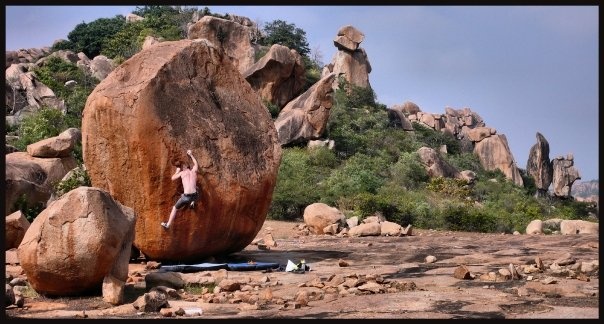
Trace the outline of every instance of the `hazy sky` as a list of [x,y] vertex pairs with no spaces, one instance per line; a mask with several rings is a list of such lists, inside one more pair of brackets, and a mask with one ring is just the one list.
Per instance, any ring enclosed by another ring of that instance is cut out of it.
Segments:
[[[360,46],[366,50],[372,69],[369,79],[380,103],[390,106],[408,101],[416,103],[423,112],[444,113],[447,106],[457,109],[468,107],[479,114],[488,126],[505,135],[518,167],[525,169],[530,149],[536,142],[536,133],[540,132],[550,144],[550,159],[572,153],[583,182],[599,178],[598,102],[599,64],[599,6],[559,6],[208,6],[213,13],[230,13],[247,17],[262,24],[281,19],[304,30],[311,50],[321,52],[324,63],[329,63],[336,51],[333,41],[339,28],[351,24],[366,35]],[[136,6],[6,6],[6,50],[50,46],[56,39],[65,39],[78,23],[129,14]]]

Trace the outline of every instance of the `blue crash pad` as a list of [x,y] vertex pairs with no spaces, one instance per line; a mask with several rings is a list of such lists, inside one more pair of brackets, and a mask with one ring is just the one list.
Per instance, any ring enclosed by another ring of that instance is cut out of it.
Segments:
[[278,263],[270,262],[256,262],[252,263],[242,262],[240,263],[227,263],[227,269],[233,271],[242,271],[257,270],[274,269],[279,268],[280,265]]
[[223,269],[227,269],[227,263],[198,263],[200,264],[182,265],[162,265],[159,270],[178,272],[186,273],[193,272],[205,271]]

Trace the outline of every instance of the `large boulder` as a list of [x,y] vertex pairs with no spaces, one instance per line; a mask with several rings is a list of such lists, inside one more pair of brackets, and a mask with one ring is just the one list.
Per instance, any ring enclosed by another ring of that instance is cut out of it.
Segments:
[[389,122],[393,127],[397,127],[401,128],[406,131],[414,131],[413,125],[412,125],[410,120],[406,116],[403,106],[399,105],[395,105],[388,109],[388,114]]
[[[337,51],[332,59],[332,62],[323,69],[322,77],[330,73],[335,73],[338,77],[342,77],[350,84],[364,88],[370,88],[369,75],[371,68],[366,52],[363,48],[359,48],[353,52],[342,50]],[[339,88],[338,78],[333,86],[335,90]]]
[[[83,157],[93,186],[105,189],[117,200],[135,210],[137,214],[135,246],[149,259],[172,261],[198,261],[204,257],[241,251],[253,240],[265,220],[272,197],[281,156],[281,149],[271,117],[255,92],[223,53],[208,41],[201,39],[162,42],[139,52],[121,65],[99,84],[89,96],[83,113],[82,128]],[[182,192],[182,182],[170,180],[177,160],[187,161],[186,151],[190,148],[200,164],[197,184],[200,189],[200,200],[194,209],[188,208],[179,212],[168,231],[159,224],[167,220],[172,207]]]
[[522,178],[507,142],[507,138],[502,134],[496,134],[475,143],[474,152],[478,157],[482,167],[486,170],[492,171],[497,169],[503,172],[507,179],[518,186],[524,186]]
[[125,283],[128,273],[128,263],[134,232],[135,215],[133,210],[116,202],[108,193],[98,188],[80,187],[69,192],[38,215],[31,224],[17,250],[19,260],[31,286],[40,294],[51,296],[73,296],[100,291],[104,278],[108,275],[119,278]]
[[354,51],[358,49],[360,44],[364,39],[365,35],[360,31],[353,26],[347,25],[342,27],[338,30],[336,38],[334,40],[334,45],[340,50]]
[[31,144],[27,146],[27,151],[30,156],[35,157],[47,158],[58,157],[66,157],[71,156],[75,146],[81,139],[81,133],[79,129],[75,128],[69,128],[61,133],[57,136],[51,137]]
[[303,218],[305,223],[314,234],[324,234],[324,228],[333,224],[344,227],[346,223],[346,217],[341,211],[336,208],[323,203],[314,203],[309,205],[304,209]]

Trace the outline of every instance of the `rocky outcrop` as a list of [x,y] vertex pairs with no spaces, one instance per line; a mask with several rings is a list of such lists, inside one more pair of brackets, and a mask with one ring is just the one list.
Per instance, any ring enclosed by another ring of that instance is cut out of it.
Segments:
[[546,196],[549,188],[552,182],[553,172],[552,164],[549,158],[549,144],[543,135],[538,132],[536,133],[537,143],[530,148],[526,169],[527,174],[533,178],[537,189],[536,195],[542,197]]
[[34,219],[17,250],[20,262],[31,286],[40,294],[51,296],[73,296],[91,292],[100,288],[105,277],[109,275],[120,280],[125,284],[128,274],[128,263],[134,231],[135,214],[132,209],[124,206],[112,199],[108,193],[97,188],[80,187],[71,191],[52,204]]
[[149,47],[164,41],[164,40],[162,37],[156,38],[152,36],[146,36],[144,41],[142,45],[142,49],[146,49]]
[[414,129],[410,121],[407,117],[404,106],[396,105],[388,109],[388,115],[390,126],[401,128],[406,131],[413,131]]
[[335,80],[335,74],[331,73],[320,80],[312,86],[305,92],[296,98],[292,100],[282,109],[274,123],[278,133],[279,143],[283,145],[303,142],[311,140],[319,139],[324,133],[333,103],[333,89],[332,85]]
[[367,55],[364,49],[358,45],[364,40],[364,34],[352,26],[347,25],[340,28],[334,41],[334,45],[339,49],[332,59],[331,63],[325,66],[322,72],[322,77],[334,72],[336,76],[336,80],[333,84],[334,90],[339,88],[339,77],[343,77],[348,83],[359,87],[370,88],[369,75],[371,68]]
[[50,158],[44,158],[32,157],[26,152],[13,152],[5,156],[6,162],[6,177],[5,214],[9,214],[17,209],[15,203],[20,199],[24,198],[27,206],[45,206],[52,193],[54,184],[59,181],[71,170],[77,166],[77,162],[72,155],[64,157]]
[[523,186],[523,181],[510,150],[505,135],[501,134],[493,135],[480,141],[475,143],[474,152],[478,157],[483,167],[488,171],[498,170],[502,171],[506,178],[518,186]]
[[[117,200],[137,212],[135,245],[149,260],[198,261],[205,257],[239,251],[250,243],[263,224],[270,204],[281,156],[276,130],[268,112],[257,95],[224,53],[205,39],[163,42],[141,51],[122,64],[97,86],[88,98],[82,119],[82,140],[85,164],[93,186],[106,190]],[[176,160],[189,161],[185,153],[190,148],[199,163],[198,185],[201,197],[195,208],[179,211],[171,228],[167,230],[160,226],[161,221],[166,221],[172,207],[182,192],[181,182],[171,180]]]
[[287,104],[291,99],[299,95],[303,89],[305,82],[305,70],[303,61],[301,55],[294,50],[275,43],[263,57],[244,72],[242,73],[244,77],[258,93],[262,99],[274,104],[281,108]]
[[60,110],[65,111],[65,106],[64,101],[57,98],[54,92],[47,86],[38,79],[34,72],[29,71],[31,66],[29,64],[21,63],[12,65],[5,70],[6,82],[5,87],[7,91],[5,95],[9,114],[14,115],[28,107],[31,107],[36,110],[43,106],[53,107]]
[[281,108],[293,98],[300,94],[306,81],[304,71],[304,63],[301,56],[294,50],[282,45],[274,44],[262,58],[243,73],[243,77],[250,83],[263,100],[274,104]]
[[191,40],[205,38],[222,50],[232,59],[232,63],[237,67],[239,72],[243,73],[253,65],[255,60],[255,51],[251,41],[251,36],[255,31],[252,27],[246,26],[233,21],[212,16],[204,16],[188,28],[188,33],[187,38]]
[[427,147],[421,147],[417,152],[420,158],[420,160],[426,171],[429,177],[433,178],[437,177],[454,178],[461,178],[460,172],[446,161],[440,157],[439,153],[435,150],[431,148]]
[[575,181],[581,179],[579,172],[574,166],[574,158],[572,154],[568,154],[566,158],[559,156],[552,160],[553,176],[552,182],[553,184],[553,192],[554,196],[562,198],[569,198],[570,196],[572,186]]
[[[482,118],[469,108],[457,109],[446,107],[444,114],[423,113],[418,106],[411,102],[406,102],[402,105],[394,105],[388,110],[391,124],[404,124],[405,117],[410,123],[416,123],[429,128],[449,135],[460,141],[461,152],[471,152],[478,155],[481,166],[487,170],[501,170],[507,179],[519,186],[524,186],[523,181],[508,145],[507,140],[503,134],[498,135],[496,129],[486,126]],[[472,182],[475,176],[467,173],[455,177]],[[413,127],[406,126],[408,131],[413,131]]]
[[138,15],[132,13],[128,13],[130,14],[127,14],[125,18],[126,18],[126,22],[135,22],[144,20],[144,18]]
[[28,63],[34,63],[41,58],[50,54],[50,47],[41,47],[43,48],[38,48],[20,49],[16,51],[5,51],[5,68],[8,68],[11,64]]

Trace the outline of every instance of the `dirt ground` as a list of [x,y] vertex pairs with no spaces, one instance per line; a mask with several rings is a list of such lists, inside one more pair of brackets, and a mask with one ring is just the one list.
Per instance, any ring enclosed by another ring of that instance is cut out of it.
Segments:
[[[300,223],[267,220],[258,234],[258,240],[270,232],[277,246],[262,247],[253,243],[243,250],[230,256],[234,260],[274,262],[284,266],[290,260],[296,263],[304,259],[311,269],[303,274],[283,271],[228,271],[228,278],[245,282],[264,280],[269,282],[274,302],[261,305],[232,300],[222,303],[210,302],[198,296],[169,300],[170,308],[201,309],[201,313],[189,317],[205,319],[254,318],[351,319],[459,319],[465,318],[492,319],[599,319],[599,269],[588,274],[580,274],[580,264],[599,261],[599,235],[588,234],[566,235],[532,235],[490,234],[412,229],[412,236],[342,237],[330,235],[303,235],[299,229]],[[132,303],[147,291],[143,285],[126,285],[126,304],[113,306],[103,301],[101,296],[66,298],[26,297],[24,307],[8,306],[5,313],[7,318],[75,318],[158,319],[168,317],[158,312],[146,313],[135,310]],[[340,293],[318,288],[336,275],[358,278],[379,278],[380,287],[403,286],[408,288],[397,291],[380,289],[373,292]],[[522,275],[518,278],[494,281],[484,279],[488,273],[497,273],[513,264],[518,269],[534,263],[536,258],[540,258],[547,268],[543,271]],[[562,258],[574,260],[564,268],[576,271],[550,270],[549,265]],[[145,262],[131,262],[130,272],[148,273],[157,270],[145,270]],[[307,301],[301,304],[293,301],[303,288],[312,292]],[[471,274],[471,278],[459,279],[454,275],[462,264]],[[19,275],[20,267],[6,265],[7,274]],[[426,256],[435,256],[436,262],[426,262]]]

